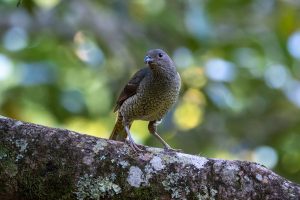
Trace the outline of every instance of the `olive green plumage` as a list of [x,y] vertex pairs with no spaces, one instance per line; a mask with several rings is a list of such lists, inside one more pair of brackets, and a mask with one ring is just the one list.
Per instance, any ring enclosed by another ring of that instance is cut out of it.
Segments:
[[149,121],[148,130],[163,143],[166,148],[170,148],[170,146],[157,134],[156,129],[157,122],[161,120],[171,107],[177,100],[180,90],[181,80],[174,63],[168,55],[163,51],[159,49],[155,49],[147,52],[145,59],[146,67],[136,72],[124,88],[119,97],[115,109],[118,113],[118,118],[110,138],[111,139],[123,141],[128,137],[130,145],[136,150],[140,150],[133,141],[129,131],[131,125],[134,120],[142,120]]

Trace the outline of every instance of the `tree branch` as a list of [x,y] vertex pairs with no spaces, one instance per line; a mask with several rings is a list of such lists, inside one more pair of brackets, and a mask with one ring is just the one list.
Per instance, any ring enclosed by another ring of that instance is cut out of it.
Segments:
[[124,143],[83,135],[67,130],[47,127],[18,121],[0,116],[0,199],[202,199],[279,199],[300,200],[300,186],[277,175],[259,164],[243,161],[231,161],[207,158],[175,152],[166,152],[162,149],[145,147],[144,153],[135,153]]

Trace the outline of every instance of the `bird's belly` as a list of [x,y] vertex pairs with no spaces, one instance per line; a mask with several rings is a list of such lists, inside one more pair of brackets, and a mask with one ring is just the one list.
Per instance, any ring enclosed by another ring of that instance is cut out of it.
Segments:
[[145,97],[145,100],[141,101],[142,102],[139,106],[143,112],[142,113],[140,116],[136,116],[141,120],[144,120],[149,121],[158,120],[162,118],[168,111],[173,104],[174,104],[176,100],[176,96],[173,95],[171,98],[169,95],[161,95],[159,96],[155,96],[155,98],[151,97]]
[[148,92],[138,92],[138,94],[127,99],[123,104],[120,109],[123,116],[130,121],[135,120],[142,120],[149,121],[160,120],[168,111],[171,107],[176,101],[179,93],[179,88],[175,87],[171,88],[161,88],[157,89],[153,88],[149,89],[144,89]]

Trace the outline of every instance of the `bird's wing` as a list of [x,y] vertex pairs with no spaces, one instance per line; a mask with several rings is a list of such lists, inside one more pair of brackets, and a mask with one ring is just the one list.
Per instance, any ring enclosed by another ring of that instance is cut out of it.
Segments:
[[136,94],[138,88],[141,82],[150,71],[148,67],[144,68],[143,68],[135,73],[123,89],[119,97],[118,98],[116,105],[114,109],[114,112],[116,112],[121,106],[125,100],[132,96]]

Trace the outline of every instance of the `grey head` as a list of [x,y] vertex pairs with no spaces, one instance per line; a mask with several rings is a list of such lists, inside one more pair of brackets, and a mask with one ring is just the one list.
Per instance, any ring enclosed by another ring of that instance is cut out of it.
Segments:
[[174,63],[170,57],[169,57],[167,53],[160,49],[153,49],[148,51],[144,59],[145,64],[153,70],[154,70],[158,68],[164,69],[169,68],[174,68],[175,70],[175,66]]

